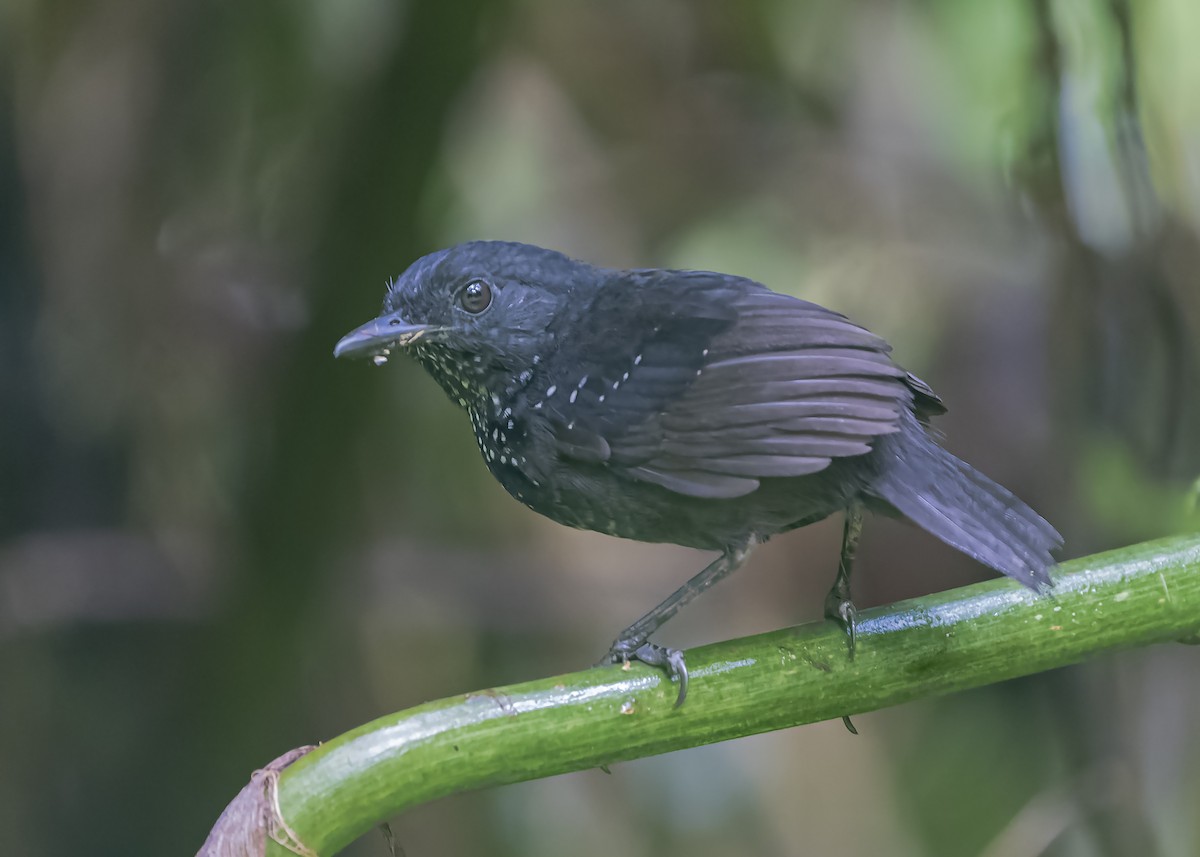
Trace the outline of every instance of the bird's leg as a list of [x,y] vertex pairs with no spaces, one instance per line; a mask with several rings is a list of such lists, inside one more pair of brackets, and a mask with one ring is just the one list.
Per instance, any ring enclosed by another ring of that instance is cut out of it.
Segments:
[[717,558],[658,605],[618,635],[604,661],[614,663],[623,663],[632,658],[654,666],[663,667],[672,680],[678,679],[680,683],[676,706],[682,705],[686,697],[688,678],[683,652],[648,642],[649,637],[691,601],[720,580],[738,569],[745,561],[760,539],[752,535],[741,542],[729,547]]
[[839,624],[848,635],[849,654],[852,660],[855,655],[857,611],[851,599],[850,576],[863,523],[862,504],[853,500],[846,510],[843,538],[838,569],[834,584],[826,597],[824,607],[824,615]]

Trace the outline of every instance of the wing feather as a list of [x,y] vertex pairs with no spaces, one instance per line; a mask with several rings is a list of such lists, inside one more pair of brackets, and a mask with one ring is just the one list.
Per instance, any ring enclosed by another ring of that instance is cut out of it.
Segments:
[[[804,476],[825,469],[832,459],[865,454],[877,438],[897,430],[902,411],[913,407],[914,396],[936,402],[933,392],[891,361],[888,343],[833,311],[768,290],[760,284],[716,274],[642,271],[624,274],[637,279],[640,312],[625,329],[590,338],[583,349],[588,356],[573,387],[557,390],[544,401],[560,454],[609,465],[633,477],[691,497],[738,497],[756,489],[761,478]],[[615,299],[601,288],[596,304]]]
[[645,465],[634,468],[628,471],[630,475],[641,480],[654,483],[678,493],[708,499],[725,499],[743,496],[757,489],[760,483],[757,479],[723,475],[704,471],[692,470],[673,471],[666,467]]
[[[789,477],[809,475],[822,470],[829,465],[831,458],[825,457],[774,456],[762,454],[754,455],[731,456],[723,458],[708,457],[704,462],[704,472],[744,477]],[[866,452],[870,448],[864,445],[862,451]]]

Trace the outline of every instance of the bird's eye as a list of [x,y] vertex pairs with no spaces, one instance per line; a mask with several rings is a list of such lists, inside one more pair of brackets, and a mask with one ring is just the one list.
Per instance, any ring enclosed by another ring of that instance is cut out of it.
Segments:
[[465,288],[461,291],[459,299],[462,307],[468,312],[474,314],[480,313],[488,308],[492,300],[492,289],[487,283],[481,280],[475,280],[468,283]]

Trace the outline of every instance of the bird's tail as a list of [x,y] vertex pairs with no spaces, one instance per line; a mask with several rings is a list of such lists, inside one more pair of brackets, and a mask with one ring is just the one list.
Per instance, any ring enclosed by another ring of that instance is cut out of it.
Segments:
[[899,431],[879,439],[877,451],[884,457],[884,465],[869,491],[918,525],[956,549],[1036,590],[1049,586],[1048,568],[1055,563],[1050,552],[1062,546],[1062,537],[1053,526],[1012,493],[939,446],[910,415]]

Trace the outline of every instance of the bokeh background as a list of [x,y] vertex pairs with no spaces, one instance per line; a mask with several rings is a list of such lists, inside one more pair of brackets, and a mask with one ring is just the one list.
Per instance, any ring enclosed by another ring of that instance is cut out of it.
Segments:
[[[1200,526],[1195,500],[1200,466],[1200,6],[1191,0],[974,0],[967,2],[261,0],[252,2],[6,0],[0,7],[0,852],[23,855],[189,855],[253,769],[282,752],[429,698],[581,668],[597,659],[616,632],[701,567],[702,554],[557,528],[509,499],[480,465],[467,420],[414,365],[334,362],[333,342],[376,312],[387,280],[420,254],[467,237],[525,239],[607,265],[706,267],[750,276],[847,313],[894,342],[897,356],[945,397],[947,445],[1023,496],[1061,528],[1070,557]],[[858,717],[859,738],[830,723],[437,802],[392,822],[408,855],[1170,855],[1200,855],[1200,674],[1196,650],[1177,645],[1104,658],[1086,666]],[[668,626],[662,640],[682,647],[817,618],[832,575],[841,525],[835,519],[771,542],[750,567]],[[855,586],[862,606],[982,579],[984,570],[912,528],[870,520]],[[374,833],[348,853],[386,854]]]

